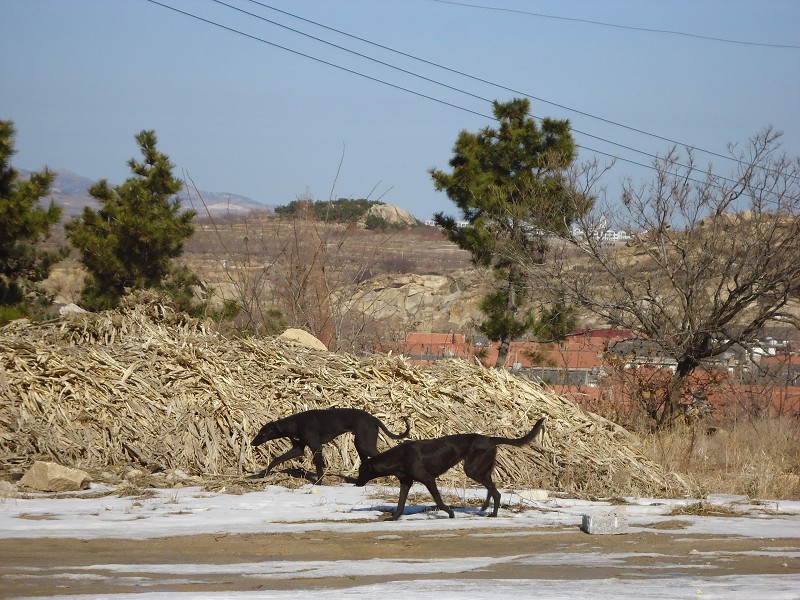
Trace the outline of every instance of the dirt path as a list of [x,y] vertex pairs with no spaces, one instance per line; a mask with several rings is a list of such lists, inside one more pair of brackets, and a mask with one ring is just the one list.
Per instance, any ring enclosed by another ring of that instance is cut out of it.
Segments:
[[[455,530],[387,533],[336,533],[311,531],[294,534],[204,535],[143,540],[0,539],[0,597],[64,594],[95,594],[152,591],[226,592],[277,589],[312,589],[322,587],[347,587],[380,582],[427,578],[584,579],[680,576],[699,572],[708,577],[736,574],[800,574],[800,538],[765,539],[682,534],[676,521],[675,527],[619,536],[589,536],[577,530],[549,529]],[[405,571],[392,574],[371,572],[372,559],[382,559],[379,565],[398,560]],[[408,568],[408,562],[422,559],[430,572],[419,566]]]

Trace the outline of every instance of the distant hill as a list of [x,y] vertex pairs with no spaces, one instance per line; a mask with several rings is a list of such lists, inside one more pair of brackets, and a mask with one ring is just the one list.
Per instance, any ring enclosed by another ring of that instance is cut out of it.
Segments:
[[192,208],[197,211],[199,217],[203,217],[209,214],[213,217],[229,215],[239,215],[254,212],[274,212],[275,205],[264,204],[243,196],[226,192],[210,192],[191,188],[183,190],[179,195],[183,206],[187,208]]
[[[199,218],[210,214],[215,217],[231,214],[239,215],[252,212],[270,212],[274,211],[274,205],[265,204],[244,196],[227,192],[212,192],[201,190],[185,189],[178,195],[181,200],[182,207],[186,209],[192,208],[197,211]],[[69,218],[80,215],[86,206],[97,210],[100,206],[88,193],[88,189],[97,182],[90,179],[63,169],[54,169],[56,178],[52,187],[50,197],[55,203],[63,208],[65,217]],[[20,176],[24,178],[29,176],[30,172],[19,168]]]

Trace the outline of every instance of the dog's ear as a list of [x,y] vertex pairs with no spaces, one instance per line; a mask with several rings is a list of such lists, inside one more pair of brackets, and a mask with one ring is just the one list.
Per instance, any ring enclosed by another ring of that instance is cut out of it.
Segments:
[[251,442],[251,445],[257,446],[263,443],[276,437],[273,432],[276,430],[275,424],[273,421],[262,426],[256,435]]
[[283,437],[287,437],[280,423],[276,421],[272,421],[263,426],[258,436],[264,441],[277,439]]

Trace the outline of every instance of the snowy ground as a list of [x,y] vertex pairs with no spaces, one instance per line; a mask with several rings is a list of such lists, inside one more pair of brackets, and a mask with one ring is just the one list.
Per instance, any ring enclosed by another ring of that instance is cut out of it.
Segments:
[[[432,529],[471,530],[474,535],[498,535],[495,530],[507,528],[509,537],[522,527],[541,531],[541,535],[580,527],[582,516],[607,513],[612,507],[607,503],[558,498],[535,501],[525,492],[502,491],[504,507],[496,519],[485,518],[474,508],[456,509],[456,519],[450,520],[440,511],[429,511],[433,501],[427,498],[424,506],[410,502],[405,515],[397,522],[379,520],[395,504],[397,489],[340,485],[290,489],[274,486],[242,495],[205,492],[198,488],[167,489],[136,497],[100,496],[100,486],[59,500],[45,494],[28,498],[0,498],[0,537],[24,543],[30,538],[110,538],[141,539],[217,533],[284,533],[310,531],[373,532],[377,538],[412,532],[422,535]],[[719,576],[705,576],[700,568],[694,576],[666,577],[655,585],[652,578],[538,579],[481,579],[460,576],[493,562],[512,562],[518,566],[557,565],[572,561],[577,567],[613,565],[625,555],[587,551],[583,552],[528,554],[510,557],[478,557],[470,559],[385,559],[314,561],[273,561],[211,565],[175,564],[151,565],[101,565],[107,573],[158,573],[177,579],[190,579],[196,572],[243,575],[266,580],[356,575],[441,574],[441,578],[397,581],[344,588],[314,589],[313,598],[360,599],[412,594],[417,600],[479,598],[484,600],[507,599],[514,595],[542,598],[596,599],[683,598],[800,599],[800,573],[789,570],[786,574]],[[686,523],[680,533],[687,537],[704,534],[790,539],[800,538],[800,501],[751,502],[744,498],[720,495],[709,497],[707,501],[735,508],[742,516],[679,516]],[[626,499],[631,533],[677,517],[666,514],[676,505],[698,502],[694,500]],[[121,594],[91,598],[308,598],[308,589],[225,593],[214,592]],[[800,552],[800,543],[765,551],[796,565]],[[481,490],[445,490],[463,497],[484,496]],[[0,556],[0,597],[4,597],[1,585],[9,570]],[[47,576],[31,570],[30,577]]]

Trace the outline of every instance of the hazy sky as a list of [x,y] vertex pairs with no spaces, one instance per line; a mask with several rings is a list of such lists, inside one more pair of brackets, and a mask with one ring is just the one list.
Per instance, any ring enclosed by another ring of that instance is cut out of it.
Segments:
[[[533,115],[570,119],[584,159],[598,151],[621,157],[607,183],[613,192],[620,177],[650,178],[652,155],[666,153],[672,141],[724,154],[729,141],[742,143],[770,124],[785,132],[784,147],[792,156],[800,154],[800,8],[798,0],[607,0],[487,0],[461,3],[430,0],[158,0],[162,4],[199,16],[208,23],[145,0],[0,0],[0,118],[14,121],[17,129],[15,167],[34,170],[47,166],[118,184],[130,175],[126,160],[139,155],[133,136],[142,129],[155,129],[161,150],[202,190],[240,194],[268,204],[285,204],[297,198],[372,198],[399,205],[423,220],[438,211],[456,215],[455,205],[433,187],[428,168],[447,168],[458,132],[494,125],[490,100],[530,96]],[[733,164],[715,155],[700,155],[721,174],[730,174]]]

